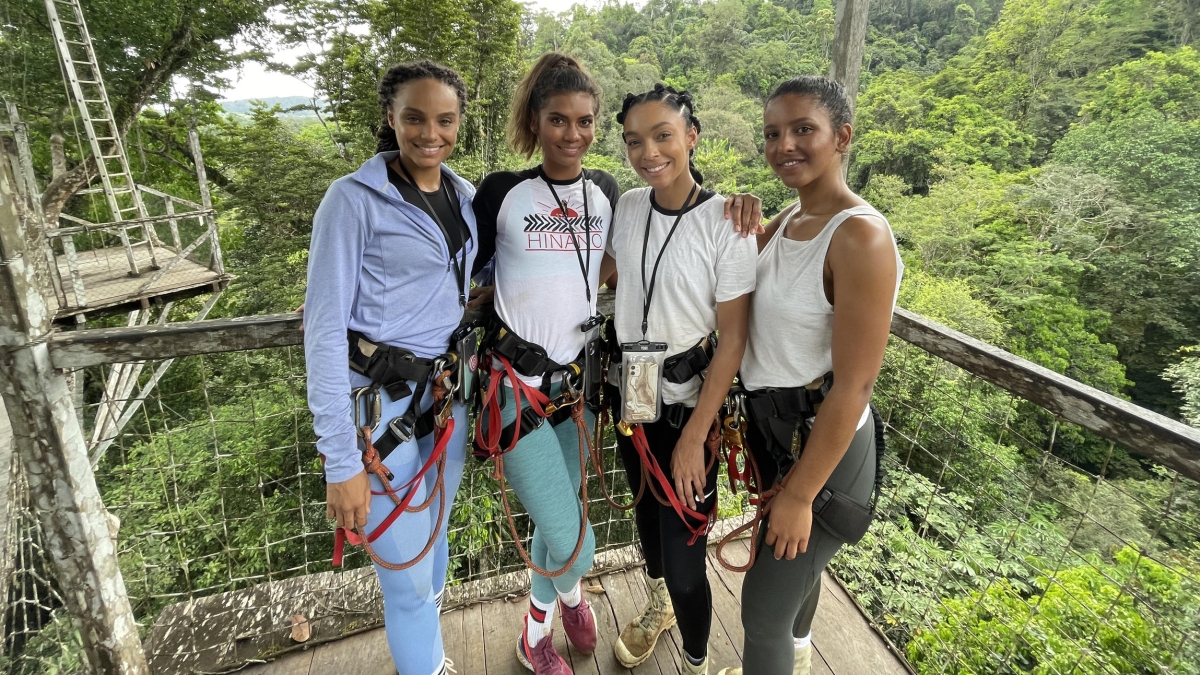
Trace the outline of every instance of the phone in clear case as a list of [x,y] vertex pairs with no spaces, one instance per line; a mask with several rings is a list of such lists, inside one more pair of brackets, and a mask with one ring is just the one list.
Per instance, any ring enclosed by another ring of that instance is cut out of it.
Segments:
[[622,404],[621,419],[628,424],[645,424],[657,421],[661,415],[661,392],[663,365],[666,355],[667,344],[643,341],[634,343],[621,344],[622,354],[621,382]]

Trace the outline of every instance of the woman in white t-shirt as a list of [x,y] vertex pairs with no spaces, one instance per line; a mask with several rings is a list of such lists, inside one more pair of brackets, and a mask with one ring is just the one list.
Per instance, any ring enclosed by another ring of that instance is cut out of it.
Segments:
[[[701,130],[690,95],[659,84],[651,91],[627,97],[619,117],[630,164],[649,187],[629,191],[620,198],[607,253],[615,259],[618,275],[615,310],[616,332],[627,358],[642,349],[668,358],[660,370],[669,377],[661,381],[662,416],[656,421],[635,426],[633,438],[618,433],[618,445],[632,489],[637,493],[644,475],[649,489],[636,507],[636,521],[646,564],[650,600],[641,615],[625,626],[613,649],[620,663],[631,668],[649,658],[659,635],[677,621],[684,642],[683,674],[707,673],[707,648],[712,610],[706,571],[706,535],[710,517],[715,514],[717,467],[705,440],[738,369],[745,346],[750,293],[755,289],[755,242],[738,236],[718,195],[701,187],[702,177],[690,161]],[[630,400],[617,401],[614,415],[631,422]],[[709,338],[718,330],[721,337],[714,351]],[[642,379],[643,386],[657,387],[659,381]],[[637,365],[639,375],[654,375]],[[670,359],[689,352],[694,358]]]
[[[740,370],[749,422],[747,439],[765,490],[767,526],[756,543],[757,555],[743,582],[742,619],[745,631],[743,666],[748,675],[808,675],[811,659],[811,626],[819,595],[821,572],[843,543],[856,543],[870,524],[882,442],[882,423],[868,405],[882,362],[903,267],[887,220],[847,186],[841,166],[852,137],[850,102],[841,85],[824,77],[804,76],[782,83],[768,100],[764,113],[764,156],[781,180],[799,193],[799,202],[783,210],[758,237],[757,289],[751,305],[748,347]],[[720,675],[741,675],[743,668],[727,668]]]

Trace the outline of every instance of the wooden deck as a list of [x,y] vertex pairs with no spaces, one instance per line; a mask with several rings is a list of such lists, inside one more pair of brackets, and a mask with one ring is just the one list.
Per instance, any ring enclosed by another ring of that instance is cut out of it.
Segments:
[[[568,649],[560,624],[553,635],[559,652],[566,657],[577,675],[605,675],[628,672],[640,675],[677,675],[680,671],[681,643],[677,628],[661,638],[652,659],[631,671],[620,666],[612,654],[612,645],[622,626],[639,612],[647,600],[641,569],[630,569],[585,579],[584,585],[597,617],[600,642],[594,654],[585,656]],[[910,672],[872,629],[843,589],[827,573],[823,578],[822,596],[814,624],[814,653],[812,675],[906,675]],[[516,658],[514,648],[520,620],[527,607],[528,595],[478,603],[444,613],[441,619],[445,649],[459,675],[528,675]],[[246,675],[395,675],[395,669],[382,628],[328,643],[279,660],[239,671]],[[716,675],[721,668],[739,664],[743,640],[739,604],[742,576],[720,567],[711,548],[709,573],[714,599],[714,613],[710,645],[710,675]],[[746,546],[745,540],[735,545]]]
[[[56,261],[67,305],[59,309],[56,318],[60,320],[83,312],[110,311],[136,308],[144,300],[166,296],[176,298],[208,292],[213,285],[225,282],[229,278],[186,258],[179,261],[164,275],[146,288],[140,288],[157,274],[158,270],[151,268],[150,250],[144,245],[134,245],[134,255],[140,274],[136,277],[130,276],[129,264],[123,246],[78,252],[76,258],[83,287],[84,303],[77,297],[66,255],[58,255]],[[160,267],[166,267],[178,256],[173,248],[155,247],[154,251]]]

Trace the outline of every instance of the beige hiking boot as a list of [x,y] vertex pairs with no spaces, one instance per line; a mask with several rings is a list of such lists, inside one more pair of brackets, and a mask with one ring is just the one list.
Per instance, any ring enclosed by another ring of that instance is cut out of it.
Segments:
[[685,654],[682,654],[683,657],[682,662],[681,675],[708,675],[708,664],[709,660],[707,656],[704,659],[701,664],[697,665],[692,664]]
[[660,634],[675,625],[676,621],[664,579],[647,578],[649,601],[642,613],[624,628],[614,646],[614,654],[617,660],[627,668],[634,668],[648,659],[652,654],[658,638]]
[[[796,648],[795,653],[793,675],[810,675],[811,667],[812,647],[811,642],[803,648]],[[743,672],[741,667],[731,667],[720,670],[718,675],[742,675]]]

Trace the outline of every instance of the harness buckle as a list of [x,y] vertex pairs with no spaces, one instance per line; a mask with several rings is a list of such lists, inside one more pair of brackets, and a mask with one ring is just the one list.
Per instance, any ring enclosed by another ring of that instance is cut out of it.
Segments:
[[398,416],[388,422],[388,427],[390,431],[398,440],[400,444],[406,443],[414,437],[416,422],[414,421],[409,422],[402,416]]

